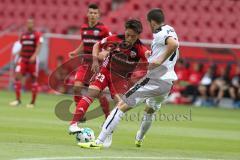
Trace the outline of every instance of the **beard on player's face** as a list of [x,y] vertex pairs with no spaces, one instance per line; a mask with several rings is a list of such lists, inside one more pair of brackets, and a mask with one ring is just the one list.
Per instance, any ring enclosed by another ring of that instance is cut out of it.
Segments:
[[133,30],[128,28],[128,29],[125,30],[125,40],[132,45],[136,42],[139,37],[139,34],[137,33]]
[[161,25],[156,22],[152,20],[150,22],[149,20],[149,24],[151,29],[153,33],[160,27],[160,26]]
[[29,31],[33,31],[33,27],[28,26],[27,29]]

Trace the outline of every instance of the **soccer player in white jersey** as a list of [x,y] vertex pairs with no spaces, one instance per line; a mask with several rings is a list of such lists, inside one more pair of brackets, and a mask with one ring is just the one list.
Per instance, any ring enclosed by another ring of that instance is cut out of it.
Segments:
[[148,59],[149,64],[148,73],[131,88],[130,90],[126,92],[122,99],[112,111],[106,120],[103,126],[100,134],[95,142],[83,143],[79,143],[78,145],[83,148],[94,148],[96,149],[104,147],[104,142],[107,137],[112,134],[114,130],[126,112],[131,109],[139,103],[144,102],[146,105],[145,111],[139,130],[137,131],[135,143],[137,147],[141,147],[144,137],[144,136],[149,129],[152,123],[153,117],[155,112],[159,110],[162,102],[166,99],[172,87],[173,81],[177,80],[177,77],[174,71],[174,67],[178,58],[179,54],[178,50],[179,44],[177,35],[172,27],[164,23],[164,15],[161,9],[156,9],[150,10],[147,16],[148,21],[153,33],[154,38],[151,46],[152,50],[152,54]]

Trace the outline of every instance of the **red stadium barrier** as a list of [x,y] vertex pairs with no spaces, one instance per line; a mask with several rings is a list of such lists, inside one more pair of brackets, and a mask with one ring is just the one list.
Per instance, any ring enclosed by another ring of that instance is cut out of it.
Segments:
[[[233,68],[240,60],[240,47],[235,45],[223,45],[225,44],[217,45],[210,44],[188,43],[182,43],[180,50],[180,57],[190,62],[190,65],[196,63],[204,63],[206,69],[210,64],[215,63],[219,66],[223,67],[230,63],[233,64]],[[57,66],[57,56],[63,56],[65,61],[69,60],[68,53],[76,48],[80,43],[80,37],[76,36],[56,35],[49,34],[44,36],[47,38],[47,43],[48,53],[43,55],[47,56],[42,58],[41,64],[45,66],[44,71],[39,72],[41,75],[39,81],[43,84],[47,85],[47,81],[49,72],[55,70]],[[5,51],[0,54],[0,68],[2,74],[3,65],[9,64],[11,60],[11,52],[12,44],[16,41],[18,36],[9,34],[4,36],[0,37],[0,46],[1,46],[0,50]],[[5,81],[3,86],[6,87],[9,79],[8,77],[6,81],[6,75],[5,77]],[[144,41],[144,43],[149,44],[151,41]],[[0,79],[3,79],[3,75],[0,75]]]
[[12,52],[11,54],[12,47],[15,41],[17,41],[18,37],[17,35],[13,34],[8,34],[0,36],[0,89],[8,87],[9,82],[11,73],[10,68],[11,70],[11,63],[10,63],[13,59]]
[[1,36],[0,37],[0,68],[4,67],[6,65],[10,62],[12,53],[11,54],[12,47],[14,43],[14,42],[18,40],[18,36],[15,34],[9,34]]

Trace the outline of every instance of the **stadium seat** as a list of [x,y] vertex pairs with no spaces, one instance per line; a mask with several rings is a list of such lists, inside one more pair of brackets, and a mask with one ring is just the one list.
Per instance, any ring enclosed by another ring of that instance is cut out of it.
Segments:
[[[138,18],[142,20],[144,28],[148,27],[146,20],[146,13],[152,8],[161,7],[165,13],[166,17],[166,23],[173,25],[178,32],[181,40],[205,41],[219,43],[219,42],[232,43],[239,43],[239,39],[234,37],[236,34],[234,30],[237,30],[239,25],[240,17],[235,15],[240,15],[240,1],[232,0],[200,0],[202,1],[194,0],[152,0],[151,3],[147,0],[129,0],[124,3],[115,10],[111,11],[111,0],[101,0],[103,1],[95,0],[48,0],[0,0],[0,10],[1,28],[3,28],[3,24],[11,24],[15,21],[19,24],[23,24],[27,18],[31,16],[42,23],[46,24],[52,31],[56,24],[48,22],[46,21],[55,21],[63,23],[68,23],[55,30],[56,32],[64,30],[68,26],[78,26],[85,21],[85,18],[87,10],[87,6],[91,3],[97,3],[100,7],[102,14],[102,21],[112,28],[114,32],[121,31],[122,33],[121,27],[128,18]],[[151,32],[144,29],[142,36],[144,38],[151,38]],[[229,34],[222,35],[222,30],[227,30]],[[189,28],[194,31],[189,32]],[[218,36],[213,37],[214,35]]]

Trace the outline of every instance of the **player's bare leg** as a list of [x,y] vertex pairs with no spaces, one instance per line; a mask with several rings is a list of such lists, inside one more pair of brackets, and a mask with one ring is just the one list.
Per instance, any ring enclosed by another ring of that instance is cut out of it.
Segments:
[[145,135],[151,126],[154,114],[155,111],[151,108],[147,106],[144,111],[143,119],[142,120],[139,130],[137,131],[135,143],[136,147],[141,147],[144,139]]
[[103,113],[105,114],[105,118],[107,118],[110,113],[110,106],[107,98],[104,94],[100,94],[99,99],[100,104],[102,108]]
[[16,100],[13,101],[9,103],[11,106],[19,106],[21,103],[21,93],[22,81],[23,75],[19,72],[17,72],[16,75],[14,85],[15,92],[16,96]]
[[117,93],[114,97],[114,101],[116,105],[117,104],[122,101],[121,96],[118,94]]

